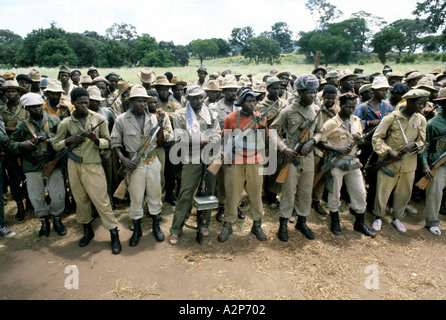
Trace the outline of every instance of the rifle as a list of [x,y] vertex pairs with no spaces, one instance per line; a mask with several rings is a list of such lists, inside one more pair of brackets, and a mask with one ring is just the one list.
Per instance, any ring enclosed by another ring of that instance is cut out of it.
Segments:
[[[431,170],[432,176],[435,176],[437,170],[445,163],[446,163],[446,152],[444,152],[437,160],[433,162],[431,166]],[[425,190],[428,185],[432,180],[433,179],[429,179],[423,176],[416,184],[417,187],[423,190]]]
[[[131,160],[132,163],[139,164],[143,155],[153,140],[153,139],[157,134],[160,129],[166,114],[163,115],[155,127],[151,129],[147,136],[144,139],[141,145],[139,146]],[[130,170],[123,165],[122,164],[118,171],[118,175],[122,176],[123,179],[114,193],[113,197],[120,199],[124,199],[128,188],[129,180],[132,170]]]
[[[217,158],[208,166],[207,171],[213,175],[216,176],[222,164],[228,162],[230,156],[230,152],[224,152],[229,149],[233,150],[235,146],[235,141],[236,140],[232,139],[229,146],[229,142],[224,148],[221,157]],[[280,100],[275,101],[269,108],[259,115],[254,115],[253,119],[242,129],[242,137],[246,137],[250,132],[267,114]]]
[[65,116],[70,114],[70,111],[68,107],[67,108],[64,113],[59,116],[59,119],[62,120],[66,117]]
[[[292,149],[298,153],[298,157],[302,157],[301,151],[306,142],[307,137],[312,127],[317,120],[324,106],[322,106],[318,111],[314,119],[310,120],[299,134],[298,141]],[[287,176],[291,166],[291,162],[296,168],[299,164],[299,162],[297,159],[291,160],[287,158],[284,167],[280,171],[277,177],[276,182],[280,184],[284,184],[287,180]]]
[[[332,169],[337,162],[345,156],[345,154],[337,154],[332,157],[326,162],[322,165],[320,171],[315,175],[313,185],[314,189],[318,182],[322,177],[322,176]],[[374,127],[374,128],[370,130],[364,135],[359,139],[352,142],[349,146],[352,149],[363,141],[377,129],[377,127]]]
[[[77,156],[71,151],[75,148],[80,144],[73,144],[69,147],[67,147],[57,152],[54,159],[47,163],[42,170],[45,175],[45,176],[49,177],[52,173],[56,166],[59,161],[67,156],[73,160],[73,161],[81,163],[82,162],[82,158],[78,156]],[[101,120],[97,125],[91,127],[92,131],[93,131],[102,124],[105,120]],[[80,133],[80,137],[85,137],[85,131],[84,131]]]
[[394,178],[395,174],[391,171],[385,167],[395,162],[397,162],[408,156],[419,152],[419,150],[420,150],[426,146],[426,144],[423,145],[418,147],[413,148],[409,153],[404,154],[401,158],[397,160],[392,158],[389,156],[387,156],[383,159],[372,164],[367,165],[365,169],[369,172],[380,170],[387,175]]

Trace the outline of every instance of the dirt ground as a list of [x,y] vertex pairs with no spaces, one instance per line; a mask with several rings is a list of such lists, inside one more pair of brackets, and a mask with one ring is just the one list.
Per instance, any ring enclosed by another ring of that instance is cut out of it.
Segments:
[[[78,242],[82,235],[82,227],[76,223],[75,213],[64,214],[63,221],[69,231],[63,238],[52,231],[48,238],[38,238],[40,222],[29,212],[24,222],[14,222],[15,203],[8,198],[6,208],[6,224],[18,234],[10,239],[0,238],[0,299],[6,300],[188,300],[407,300],[444,299],[446,294],[445,270],[446,254],[446,229],[440,237],[433,236],[424,226],[424,202],[412,203],[420,212],[416,215],[407,215],[403,221],[408,229],[406,234],[400,234],[390,223],[391,219],[388,215],[375,240],[353,231],[353,216],[348,213],[348,205],[344,203],[341,215],[342,236],[336,236],[329,231],[329,219],[312,212],[307,222],[317,236],[315,240],[309,241],[289,223],[289,242],[280,242],[276,235],[278,228],[277,208],[272,209],[265,205],[263,228],[269,240],[260,243],[250,231],[252,223],[248,216],[249,204],[242,208],[247,216],[246,220],[238,220],[232,235],[226,243],[219,243],[217,237],[222,227],[213,214],[209,235],[200,246],[195,239],[195,230],[186,227],[177,246],[168,244],[169,230],[173,216],[173,207],[166,203],[163,209],[161,227],[166,236],[166,241],[157,243],[151,231],[151,219],[143,217],[143,235],[137,248],[128,246],[130,236],[128,206],[120,204],[115,211],[120,223],[120,237],[123,249],[119,256],[111,253],[109,232],[102,227],[99,219],[94,220],[95,237],[87,247],[79,248]],[[366,223],[371,226],[372,215],[366,213]],[[195,217],[193,212],[188,224],[194,226]],[[439,216],[444,227],[446,216]]]

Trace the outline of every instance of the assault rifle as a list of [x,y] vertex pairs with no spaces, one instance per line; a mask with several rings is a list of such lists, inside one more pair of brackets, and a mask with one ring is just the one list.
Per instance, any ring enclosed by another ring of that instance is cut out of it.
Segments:
[[[322,165],[320,171],[315,175],[313,185],[313,189],[317,184],[318,182],[322,177],[325,174],[334,167],[337,162],[345,156],[345,154],[339,154],[332,156],[327,162]],[[360,139],[354,141],[348,146],[352,149],[361,143],[377,129],[377,127],[374,127],[374,128],[370,130],[364,135],[360,137]]]
[[[141,145],[139,146],[131,160],[131,162],[135,164],[139,164],[147,149],[150,145],[153,140],[156,136],[162,125],[164,118],[166,114],[163,115],[155,127],[151,129],[147,136],[144,139]],[[122,176],[123,179],[114,193],[113,197],[120,199],[124,199],[128,187],[130,175],[131,175],[132,171],[127,168],[122,164],[118,171],[118,175]]]
[[[213,175],[216,176],[222,164],[228,162],[232,155],[235,147],[235,138],[233,137],[229,143],[224,147],[221,157],[217,158],[208,166],[207,171]],[[280,100],[275,101],[269,108],[259,115],[254,115],[253,119],[242,129],[242,138],[247,136],[256,126]]]
[[[314,119],[310,120],[299,134],[298,141],[292,149],[298,153],[298,157],[302,157],[301,152],[303,147],[307,141],[306,140],[309,134],[312,127],[317,120],[324,106],[322,106],[318,111]],[[280,171],[277,177],[276,182],[280,184],[284,184],[286,182],[288,173],[292,164],[297,167],[299,163],[298,159],[291,160],[286,158],[286,162],[284,166]]]
[[[432,176],[435,176],[437,170],[445,163],[446,163],[446,152],[444,152],[437,160],[433,162],[431,166],[431,170]],[[425,189],[432,180],[425,177],[422,177],[416,184],[417,187],[423,190]]]
[[413,148],[410,152],[404,154],[400,159],[394,159],[392,158],[388,155],[383,159],[372,164],[367,165],[365,169],[366,171],[371,172],[375,171],[380,170],[387,175],[391,177],[394,177],[395,175],[392,171],[386,168],[386,166],[399,161],[408,156],[419,152],[419,150],[420,150],[426,146],[426,144]]
[[[45,176],[49,177],[51,175],[59,161],[67,156],[74,161],[77,162],[81,163],[82,162],[82,158],[76,155],[71,151],[79,145],[80,144],[73,144],[69,146],[71,147],[67,147],[57,152],[54,159],[47,163],[42,170],[45,175]],[[94,126],[91,126],[91,130],[93,131],[101,125],[105,120],[103,120]],[[85,137],[85,131],[84,131],[79,134],[81,137]]]

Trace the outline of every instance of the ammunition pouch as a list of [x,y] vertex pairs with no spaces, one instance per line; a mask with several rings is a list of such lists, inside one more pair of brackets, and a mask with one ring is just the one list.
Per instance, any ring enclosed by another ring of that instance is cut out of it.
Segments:
[[362,167],[362,165],[359,160],[359,159],[354,156],[346,156],[341,159],[335,164],[335,167],[340,169],[343,171],[352,171],[358,169]]

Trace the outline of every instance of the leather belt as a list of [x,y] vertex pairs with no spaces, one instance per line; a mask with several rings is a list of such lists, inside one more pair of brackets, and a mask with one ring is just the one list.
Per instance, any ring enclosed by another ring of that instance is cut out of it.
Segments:
[[143,160],[141,160],[141,164],[146,164],[151,162],[156,159],[157,155],[156,154],[151,157]]

